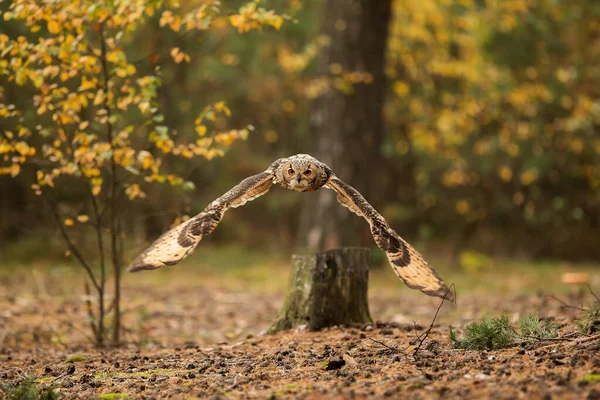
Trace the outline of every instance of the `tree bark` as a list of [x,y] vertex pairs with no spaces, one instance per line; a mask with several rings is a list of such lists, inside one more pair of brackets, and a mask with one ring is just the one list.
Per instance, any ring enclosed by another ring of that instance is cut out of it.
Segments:
[[[328,164],[340,178],[354,186],[376,207],[381,204],[378,194],[383,182],[385,166],[380,161],[383,136],[383,104],[386,79],[384,69],[386,42],[391,11],[391,0],[328,0],[324,5],[321,33],[331,38],[330,45],[322,50],[317,61],[317,73],[321,76],[330,76],[332,83],[325,94],[313,100],[311,107],[311,132],[313,136],[311,152],[315,157]],[[304,208],[297,240],[299,248],[314,251],[360,243],[364,245],[371,240],[367,225],[337,204],[333,194],[323,190],[311,196]],[[343,79],[334,72],[340,66],[344,72],[369,73],[371,81],[354,83],[350,91],[342,91],[334,85],[335,79]]]
[[368,290],[368,265],[370,250],[365,248],[349,247],[308,255],[294,255],[292,259],[292,268],[287,295],[278,320],[269,332],[274,333],[305,324],[310,331],[314,331],[331,326],[365,324],[372,322],[369,311],[367,294]]

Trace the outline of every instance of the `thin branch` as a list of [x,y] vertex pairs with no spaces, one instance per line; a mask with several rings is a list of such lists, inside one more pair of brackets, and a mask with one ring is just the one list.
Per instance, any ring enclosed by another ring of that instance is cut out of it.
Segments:
[[118,242],[117,210],[116,197],[119,183],[117,173],[117,164],[115,158],[114,149],[113,126],[110,120],[112,113],[108,98],[109,84],[110,76],[108,66],[106,44],[104,34],[104,25],[100,24],[99,32],[100,38],[101,62],[102,68],[104,97],[103,106],[106,112],[106,129],[107,139],[110,145],[111,151],[111,182],[110,193],[108,201],[108,206],[111,212],[109,225],[111,240],[111,252],[114,276],[115,304],[113,332],[113,341],[115,344],[119,342],[120,324],[120,312],[119,308],[120,296],[120,288],[121,268],[118,251]]
[[102,333],[99,328],[101,327],[95,325],[96,318],[94,314],[92,305],[91,300],[91,294],[89,284],[86,279],[84,282],[84,292],[86,296],[86,309],[88,314],[90,326],[91,329],[94,334],[95,339],[95,343],[101,343],[101,337]]
[[[79,328],[74,324],[70,321],[62,319],[55,315],[51,314],[46,314],[50,317],[62,324],[66,325],[71,329],[78,332],[83,336],[91,343],[94,343],[95,337],[90,336],[87,332]],[[63,343],[61,341],[61,343],[65,349],[67,346]]]
[[104,250],[104,243],[102,235],[101,215],[99,213],[97,199],[90,191],[94,214],[96,221],[95,227],[97,238],[97,243],[99,252],[101,273],[100,279],[99,302],[99,321],[98,328],[101,335],[104,335],[104,318],[105,312],[104,301],[106,278],[106,274]]
[[543,341],[564,342],[572,342],[576,340],[576,339],[564,337],[558,337],[554,338],[548,337],[540,337],[529,335],[524,336],[519,334],[517,334],[518,337],[524,339],[532,339],[536,341]]
[[95,276],[90,266],[85,260],[80,252],[75,246],[71,239],[62,222],[59,215],[55,205],[51,203],[51,202],[42,190],[42,197],[46,202],[50,211],[54,218],[56,223],[58,226],[62,236],[65,241],[71,252],[77,259],[82,266],[87,272],[94,286],[98,290],[100,290],[100,286],[97,281]]
[[114,309],[115,305],[115,298],[113,298],[113,299],[107,308],[106,307],[105,313],[108,314]]
[[595,340],[597,339],[600,340],[600,334],[597,334],[595,335],[583,338],[573,340],[571,344],[569,345],[574,346],[583,343]]
[[[595,335],[577,339],[571,339],[567,341],[567,345],[573,347],[577,346],[577,345],[591,341],[598,340],[600,340],[600,333]],[[558,346],[564,343],[566,341],[562,341],[558,343],[553,343],[542,347],[536,348],[539,350]]]
[[[98,302],[99,316],[97,330],[95,325],[92,322],[92,328],[96,337],[96,344],[102,344],[104,332],[104,318],[105,314],[104,307],[104,301],[106,277],[105,270],[104,247],[101,229],[102,228],[101,217],[98,212],[98,206],[96,197],[93,193],[92,186],[88,180],[87,182],[88,188],[96,221],[94,225],[97,236],[97,242],[99,251],[101,272],[99,287],[97,287],[98,295]],[[68,145],[72,155],[75,154],[75,149],[73,145],[73,138],[65,126],[60,123],[60,121],[57,121],[59,127],[69,135]],[[80,162],[75,159],[75,163],[80,173],[85,176]],[[91,311],[91,302],[89,305]],[[95,318],[92,314],[93,320],[95,320]]]
[[546,296],[562,304],[564,307],[574,309],[581,311],[585,311],[585,309],[583,308],[571,305],[560,299],[554,295],[548,295]]
[[[447,295],[448,295],[454,287],[455,290],[455,285],[456,284],[452,283],[444,295],[443,298],[438,307],[428,329],[424,333],[418,337],[419,343],[417,347],[413,352],[413,356],[416,356],[422,345],[429,335],[437,318],[439,312],[446,299]],[[456,292],[454,292],[454,297],[456,300]]]
[[158,53],[154,53],[139,59],[130,64],[137,65],[145,61],[148,61],[149,58],[155,55],[159,58],[160,58],[165,55],[176,42],[178,42],[186,36],[190,34],[192,32],[197,32],[194,30],[189,30],[177,36],[172,40],[164,51],[159,54]]

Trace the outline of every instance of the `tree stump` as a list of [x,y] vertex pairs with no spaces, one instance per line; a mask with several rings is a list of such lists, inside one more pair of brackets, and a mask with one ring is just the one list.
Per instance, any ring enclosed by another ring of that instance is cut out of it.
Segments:
[[276,324],[269,331],[273,333],[302,325],[306,325],[309,331],[314,331],[327,327],[338,325],[348,325],[372,323],[368,306],[368,276],[370,249],[354,247],[347,247],[309,255],[292,255],[292,269],[289,282],[288,292]]

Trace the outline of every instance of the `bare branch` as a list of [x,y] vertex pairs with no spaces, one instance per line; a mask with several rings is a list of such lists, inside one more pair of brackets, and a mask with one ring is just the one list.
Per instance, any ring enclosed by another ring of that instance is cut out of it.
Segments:
[[117,240],[118,242],[117,209],[116,199],[119,183],[117,173],[117,165],[114,152],[113,127],[111,120],[112,111],[108,101],[109,82],[110,76],[108,67],[106,43],[104,35],[104,25],[100,24],[99,31],[101,56],[100,56],[102,68],[104,97],[103,106],[106,112],[107,119],[106,124],[106,129],[107,139],[110,145],[111,151],[110,170],[111,168],[111,179],[110,192],[107,206],[110,210],[110,222],[109,226],[111,239],[111,255],[114,275],[115,303],[113,331],[113,341],[115,344],[119,342],[120,328],[120,288],[121,268]]
[[93,211],[96,220],[95,229],[97,238],[97,242],[100,259],[100,279],[99,302],[99,313],[98,330],[100,331],[100,335],[104,335],[104,321],[105,311],[104,300],[106,280],[106,270],[104,250],[104,243],[102,233],[101,215],[99,213],[97,199],[90,191]]
[[100,330],[100,325],[96,326],[96,318],[94,314],[92,305],[91,300],[91,294],[89,284],[86,279],[84,282],[84,292],[86,296],[86,309],[88,314],[90,326],[95,338],[95,342],[99,344],[102,342],[102,333]]
[[173,39],[168,45],[164,51],[159,54],[156,53],[148,55],[149,56],[144,57],[132,62],[131,64],[136,65],[137,65],[145,61],[148,61],[151,57],[155,56],[160,59],[163,56],[168,53],[171,47],[192,32],[196,32],[193,30],[189,30],[185,32],[180,34]]
[[87,272],[91,281],[96,289],[100,291],[100,286],[97,281],[95,276],[91,268],[82,255],[71,239],[62,222],[59,214],[56,208],[56,205],[52,204],[46,195],[41,190],[42,197],[46,202],[50,211],[53,216],[62,236],[71,252],[77,259],[82,266]]
[[417,339],[419,343],[417,347],[413,352],[413,356],[416,356],[422,345],[429,335],[437,318],[439,312],[442,306],[445,301],[447,296],[454,287],[454,299],[456,299],[455,283],[452,283],[444,295],[437,309],[429,327],[424,333],[420,335]]

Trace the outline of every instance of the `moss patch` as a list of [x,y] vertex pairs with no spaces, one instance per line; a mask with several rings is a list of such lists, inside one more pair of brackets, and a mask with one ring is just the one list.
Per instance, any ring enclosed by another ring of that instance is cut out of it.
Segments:
[[85,361],[85,357],[81,355],[74,355],[70,357],[68,357],[65,361],[65,363],[71,363]]

